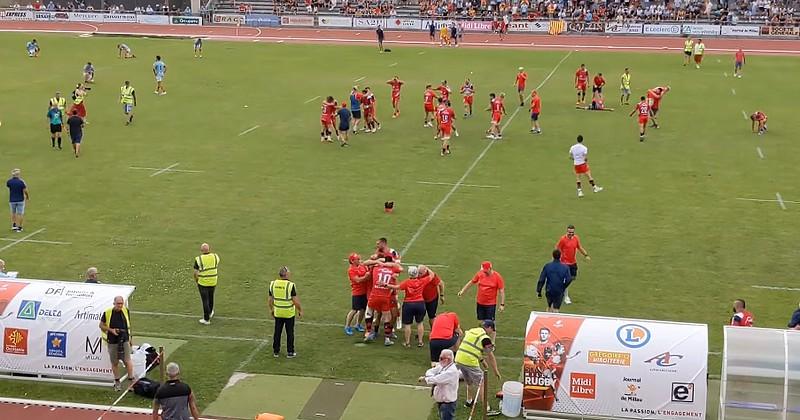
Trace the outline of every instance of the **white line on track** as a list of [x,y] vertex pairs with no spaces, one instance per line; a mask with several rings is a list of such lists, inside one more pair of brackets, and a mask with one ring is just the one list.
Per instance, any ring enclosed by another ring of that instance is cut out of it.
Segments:
[[[774,199],[765,199],[749,198],[745,198],[737,197],[736,200],[748,201],[759,202],[777,202],[780,200]],[[784,203],[799,204],[800,204],[800,201],[783,200]]]
[[760,159],[764,159],[765,157],[761,148],[757,146],[756,149],[757,153],[760,158]]
[[320,99],[320,96],[315,96],[317,97],[314,97],[305,101],[304,104],[307,104],[316,100]]
[[43,228],[41,228],[21,238],[15,240],[7,245],[4,246],[0,248],[0,252],[4,251],[20,243],[24,242],[34,236],[45,231],[47,229]]
[[239,133],[238,136],[242,136],[255,130],[261,127],[260,125],[256,125],[252,127]]
[[780,193],[778,192],[776,192],[776,196],[778,203],[782,210],[786,210],[787,209],[784,201]]
[[[485,156],[497,141],[493,140],[487,144],[479,155],[475,159],[456,183],[433,209],[409,240],[401,251],[400,255],[407,255],[408,251],[438,212],[450,198],[464,183],[466,179]],[[537,90],[542,88],[549,80],[565,60],[571,56],[572,51],[569,51],[553,68],[543,81],[536,88]],[[515,111],[508,119],[501,129],[502,133],[519,112],[522,107],[516,107]]]
[[800,288],[783,287],[771,286],[755,285],[750,286],[753,288],[762,289],[772,290],[793,291],[800,291]]
[[[453,183],[441,182],[416,181],[416,183],[420,184],[433,185],[441,185],[453,186],[457,185]],[[500,186],[494,185],[487,185],[467,184],[463,184],[460,186],[464,187],[487,188],[500,188]]]
[[742,114],[744,119],[747,120],[748,118],[747,114],[743,109],[741,112]]
[[358,78],[353,81],[355,83],[359,82],[367,78],[365,77],[367,76],[363,76],[359,78]]
[[734,88],[731,88],[731,91],[733,95],[736,95],[736,92]]
[[165,168],[159,170],[150,175],[150,177],[154,177],[169,171],[173,169],[175,167],[179,165],[179,163],[177,162]]
[[255,356],[264,349],[269,342],[270,341],[264,340],[248,355],[248,357],[241,362],[237,367],[236,371],[242,371],[246,366],[250,364]]

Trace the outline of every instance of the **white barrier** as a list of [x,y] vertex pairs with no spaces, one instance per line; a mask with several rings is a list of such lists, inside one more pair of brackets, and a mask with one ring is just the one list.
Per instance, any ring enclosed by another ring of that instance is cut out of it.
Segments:
[[245,15],[220,14],[214,14],[211,21],[215,24],[222,24],[241,25],[245,24]]
[[721,26],[721,36],[737,36],[752,37],[756,37],[760,36],[760,26],[752,25],[741,25],[737,26]]
[[542,33],[546,33],[549,31],[550,23],[549,21],[513,21],[509,23],[508,28],[509,32],[523,32]]
[[323,27],[346,27],[348,28],[353,26],[353,19],[350,17],[340,17],[322,16],[318,18],[318,26]]
[[137,23],[137,17],[135,14],[113,13],[108,13],[103,15],[103,22],[110,22],[133,23]]
[[138,14],[137,17],[137,23],[147,24],[162,25],[166,25],[170,24],[168,16],[156,15],[152,15]]
[[280,16],[280,26],[314,26],[314,16]]
[[0,11],[0,20],[21,21],[29,21],[34,19],[34,15],[32,11],[26,11],[10,10],[8,11]]
[[357,17],[353,19],[353,28],[376,28],[379,26],[386,27],[386,19],[380,18],[363,18]]
[[417,19],[399,18],[386,18],[385,21],[385,27],[389,29],[413,30],[417,30],[422,29],[422,24],[421,20]]
[[92,22],[96,22],[101,23],[105,20],[103,19],[104,14],[100,13],[86,12],[69,12],[69,20],[71,21]]
[[643,33],[644,24],[640,23],[607,23],[605,29],[605,33],[624,34],[639,34]]
[[[460,21],[459,23],[463,31],[478,32],[491,32],[491,21],[477,21],[467,20],[465,21]],[[423,23],[423,29],[427,29],[427,24]]]
[[700,24],[682,24],[682,34],[687,35],[710,36],[715,36],[720,35],[720,25]]
[[169,21],[171,25],[181,25],[198,26],[202,25],[202,18],[193,16],[171,16]]
[[643,33],[647,35],[681,35],[681,24],[643,24]]

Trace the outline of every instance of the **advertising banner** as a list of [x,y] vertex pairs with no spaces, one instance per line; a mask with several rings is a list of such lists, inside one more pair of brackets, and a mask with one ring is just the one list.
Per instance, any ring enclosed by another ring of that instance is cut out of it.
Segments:
[[353,28],[377,28],[379,25],[386,28],[386,19],[380,18],[363,18],[357,17],[353,19]]
[[399,18],[387,18],[385,27],[390,29],[394,29],[417,30],[422,29],[422,23],[419,19]]
[[34,20],[34,15],[33,11],[13,10],[8,11],[0,11],[0,20],[25,21]]
[[568,32],[604,32],[604,24],[599,22],[591,22],[587,23],[581,22],[569,22],[567,26]]
[[755,25],[739,25],[735,26],[721,26],[721,35],[726,36],[758,37],[760,34],[760,27]]
[[[476,32],[491,32],[491,21],[474,21],[466,20],[464,21],[458,21],[463,31]],[[423,22],[422,29],[427,29],[428,23]]]
[[720,35],[720,25],[700,24],[682,24],[682,33],[686,35],[698,35],[713,36]]
[[34,19],[38,21],[46,21],[53,20],[54,18],[54,12],[44,11],[37,11],[35,12],[34,13]]
[[137,17],[137,22],[144,24],[167,25],[170,23],[168,16],[139,14]]
[[114,22],[133,23],[137,23],[137,18],[135,14],[113,13],[108,13],[103,15],[103,22]]
[[353,22],[351,17],[338,17],[322,16],[318,18],[318,25],[321,27],[352,27]]
[[784,37],[797,37],[800,33],[800,28],[796,27],[786,26],[761,26],[761,34],[764,35]]
[[77,22],[103,22],[103,13],[79,12],[69,12],[69,20]]
[[528,321],[525,339],[523,370],[524,381],[523,402],[524,409],[593,416],[672,420],[705,418],[706,402],[706,379],[708,348],[706,325],[568,315],[532,312]]
[[280,26],[314,26],[314,16],[280,16]]
[[508,28],[509,32],[524,32],[545,33],[549,32],[550,22],[548,21],[513,21],[509,23]]
[[202,25],[202,17],[186,16],[170,16],[170,24],[175,25],[187,25],[198,26]]
[[280,17],[274,15],[250,14],[245,16],[245,25],[253,27],[276,27],[280,25]]
[[607,23],[605,29],[605,33],[626,34],[641,34],[643,31],[644,24],[640,23]]
[[0,331],[3,335],[2,351],[0,355],[0,371],[7,372],[44,375],[105,381],[112,381],[114,377],[110,367],[109,356],[98,325],[103,312],[112,307],[115,296],[122,296],[127,300],[134,290],[133,286],[17,279],[1,279],[0,284]]
[[681,24],[643,24],[643,33],[646,35],[681,35]]
[[245,22],[245,15],[220,14],[214,14],[211,21],[215,24],[243,25]]

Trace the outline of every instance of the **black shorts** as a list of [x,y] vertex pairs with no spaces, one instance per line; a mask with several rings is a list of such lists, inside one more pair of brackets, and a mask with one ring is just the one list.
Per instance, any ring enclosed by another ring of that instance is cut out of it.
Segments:
[[691,51],[684,51],[685,56],[689,57],[693,54],[692,53]]
[[592,91],[594,92],[592,93],[602,93],[602,87],[595,87],[597,86],[593,87]]
[[50,132],[54,134],[57,133],[61,133],[62,131],[62,124],[50,124]]
[[448,349],[454,347],[458,341],[459,336],[455,331],[450,339],[431,339],[429,344],[430,352],[431,362],[438,362],[441,353],[444,349]]
[[352,296],[352,302],[351,309],[357,311],[366,310],[367,306],[368,299],[366,294],[362,295],[356,295]]
[[574,280],[577,276],[578,271],[578,267],[577,263],[575,264],[568,264],[569,269],[571,278],[572,279]]
[[424,320],[425,312],[425,306],[424,302],[420,301],[418,302],[404,302],[402,305],[402,315],[401,319],[403,325],[409,325],[413,323],[420,323]]
[[563,301],[564,295],[563,293],[552,293],[548,291],[545,295],[547,300],[548,307],[551,307],[555,309],[560,309],[561,305]]
[[478,320],[495,320],[496,314],[496,305],[486,305],[476,304],[476,311]]
[[82,140],[82,133],[76,135],[71,132],[70,135],[72,144],[80,144]]
[[351,111],[352,117],[354,119],[360,119],[362,118],[361,111],[359,110],[353,110],[355,111]]
[[338,128],[339,131],[341,132],[345,132],[349,131],[350,127],[349,125],[343,126],[344,125],[340,125]]
[[531,113],[531,120],[534,121],[538,121],[539,115],[539,113]]
[[439,300],[438,296],[434,299],[428,302],[425,302],[425,307],[427,315],[429,319],[429,320],[433,320],[436,316],[437,311],[439,302]]

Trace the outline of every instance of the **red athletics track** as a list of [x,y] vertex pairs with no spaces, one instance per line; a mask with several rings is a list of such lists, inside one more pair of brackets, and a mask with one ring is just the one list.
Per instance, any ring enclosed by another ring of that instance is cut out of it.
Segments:
[[[275,42],[357,44],[375,44],[375,33],[370,29],[357,30],[347,29],[289,28],[258,28],[226,26],[169,26],[114,23],[0,21],[0,31],[27,32],[51,32],[142,35],[153,36],[200,36],[214,39],[259,42]],[[468,47],[478,47],[544,49],[572,49],[606,51],[682,51],[682,39],[678,37],[607,36],[603,35],[562,35],[558,36],[527,34],[509,34],[504,41],[499,41],[496,35],[484,33],[466,33],[462,45]],[[708,53],[731,52],[741,48],[751,54],[788,55],[800,55],[800,39],[707,38]],[[387,31],[386,45],[433,46],[426,32],[402,31]]]
[[[152,420],[151,410],[123,408],[103,414],[106,408],[100,406],[81,404],[70,404],[68,408],[61,403],[53,402],[44,402],[37,404],[18,400],[14,401],[0,401],[0,419],[7,420],[96,420],[102,415],[102,420]],[[203,420],[226,420],[218,417],[204,417]]]

